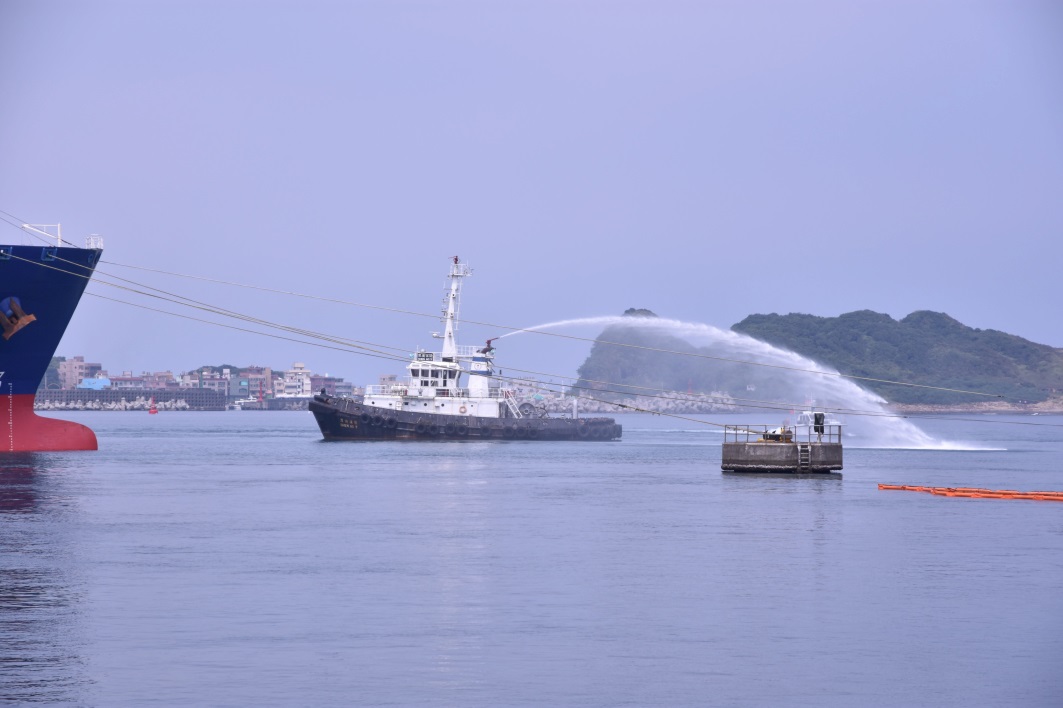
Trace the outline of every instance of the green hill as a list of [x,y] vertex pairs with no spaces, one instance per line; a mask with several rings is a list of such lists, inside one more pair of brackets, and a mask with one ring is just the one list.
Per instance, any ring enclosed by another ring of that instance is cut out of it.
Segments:
[[[884,314],[861,310],[831,318],[800,314],[752,315],[733,326],[732,330],[802,355],[845,374],[1004,395],[1011,402],[1038,402],[1063,389],[1063,350],[1039,344],[1003,332],[970,328],[943,313],[917,311],[898,321]],[[795,397],[795,374],[788,371],[671,354],[658,349],[694,353],[710,357],[750,359],[723,343],[699,347],[663,327],[632,319],[639,326],[617,325],[604,329],[579,371],[579,386],[604,390],[595,397],[613,399],[645,392],[641,387],[696,393],[723,392],[739,397],[784,401]],[[897,404],[962,404],[988,401],[986,397],[945,391],[860,381],[862,386]],[[631,318],[657,318],[651,311],[630,309],[624,315]],[[612,346],[603,342],[630,344],[644,349]]]
[[[928,311],[917,311],[898,321],[887,315],[864,310],[829,318],[802,314],[776,315],[751,315],[733,326],[733,330],[811,358],[847,374],[1003,395],[1013,401],[1040,402],[1056,390],[1063,390],[1063,350],[1031,342],[1020,337],[997,331],[970,328],[945,314]],[[860,382],[891,402],[949,404],[984,401],[985,397],[867,382]]]

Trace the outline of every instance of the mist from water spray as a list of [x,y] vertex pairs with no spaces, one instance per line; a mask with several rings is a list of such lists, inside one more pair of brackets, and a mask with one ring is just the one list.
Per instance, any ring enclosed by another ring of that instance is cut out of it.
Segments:
[[[802,400],[810,392],[814,392],[818,405],[833,408],[844,408],[888,416],[892,415],[884,399],[850,380],[839,376],[837,371],[790,351],[776,347],[746,335],[704,324],[657,317],[601,316],[563,320],[541,324],[503,335],[500,339],[525,332],[581,326],[619,326],[660,332],[683,338],[693,345],[709,346],[725,350],[730,358],[795,369],[803,371],[786,371],[786,382],[791,402]],[[963,445],[937,439],[926,433],[909,421],[902,418],[871,416],[853,416],[844,421],[847,432],[858,439],[860,447],[938,449],[970,449],[970,445]]]

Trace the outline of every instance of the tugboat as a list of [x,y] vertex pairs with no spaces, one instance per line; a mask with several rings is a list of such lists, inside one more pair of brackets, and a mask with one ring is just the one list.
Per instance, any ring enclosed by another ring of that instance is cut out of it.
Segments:
[[503,386],[500,378],[495,372],[493,338],[480,348],[457,345],[456,336],[462,282],[473,271],[455,255],[450,265],[443,311],[444,333],[432,335],[443,340],[441,351],[417,350],[412,356],[405,381],[367,386],[363,396],[337,397],[321,392],[309,404],[325,440],[478,440],[491,439],[608,441],[622,438],[622,428],[612,417],[552,417],[531,402],[518,403],[516,392]]

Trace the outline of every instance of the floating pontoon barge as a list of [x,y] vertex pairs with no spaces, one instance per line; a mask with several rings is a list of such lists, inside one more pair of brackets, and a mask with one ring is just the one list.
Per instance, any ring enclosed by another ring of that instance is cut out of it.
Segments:
[[725,471],[748,473],[833,473],[841,470],[843,458],[841,437],[842,425],[835,422],[827,422],[823,413],[801,413],[797,425],[772,428],[768,425],[725,425],[721,469]]

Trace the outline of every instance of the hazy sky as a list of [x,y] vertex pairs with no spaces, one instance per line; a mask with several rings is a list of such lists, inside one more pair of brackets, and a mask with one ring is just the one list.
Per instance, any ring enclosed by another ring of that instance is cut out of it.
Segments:
[[[972,326],[1002,330],[1062,347],[1059,282],[1063,262],[1063,3],[1049,1],[725,2],[430,2],[94,1],[0,0],[0,209],[32,223],[62,222],[64,237],[79,243],[91,232],[105,236],[104,260],[425,312],[438,311],[448,256],[459,254],[476,269],[466,288],[464,316],[515,327],[644,307],[670,317],[727,327],[751,313],[802,312],[828,316],[865,308],[900,317],[919,309],[941,310]],[[362,383],[397,366],[359,356],[221,330],[85,296],[58,353],[101,361],[109,370],[188,369],[204,363],[289,365],[294,360]],[[431,320],[162,277],[101,264],[100,270],[289,325],[402,347],[430,345]],[[499,360],[570,374],[589,348],[529,335],[507,339]],[[462,333],[469,344],[500,332],[470,326]],[[147,301],[94,283],[90,293]],[[20,242],[20,232],[0,223],[0,242]]]

